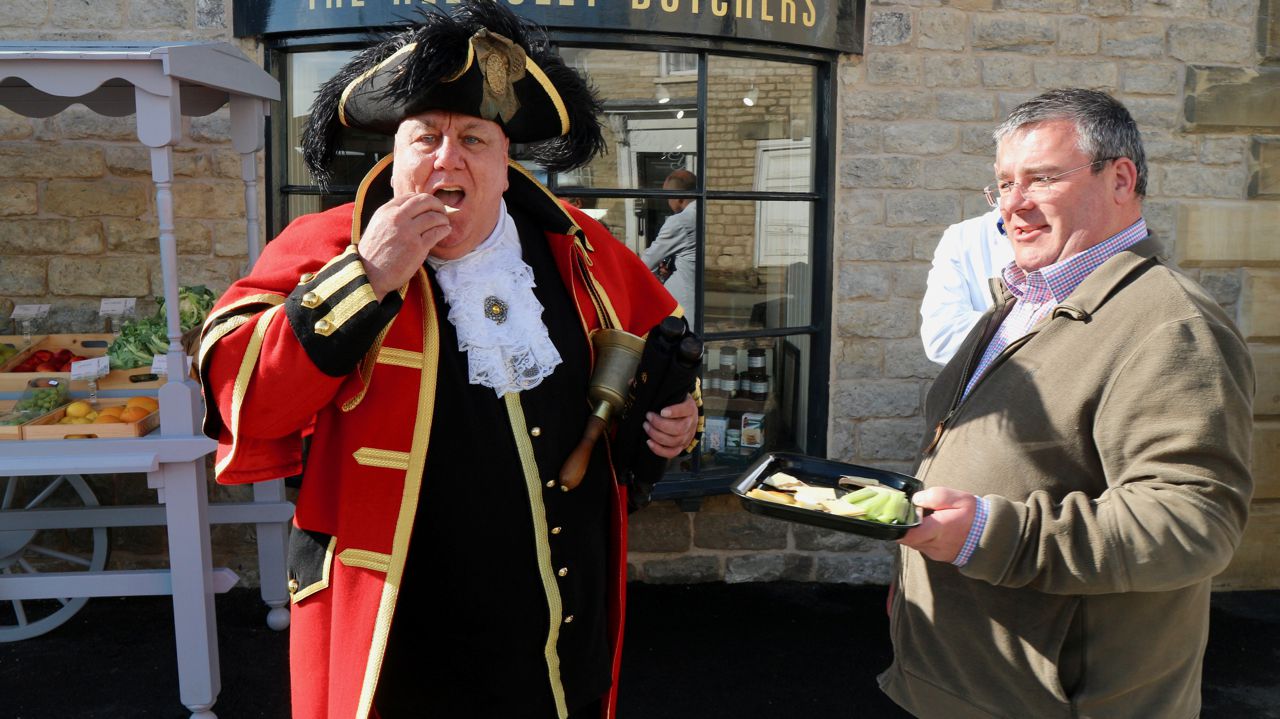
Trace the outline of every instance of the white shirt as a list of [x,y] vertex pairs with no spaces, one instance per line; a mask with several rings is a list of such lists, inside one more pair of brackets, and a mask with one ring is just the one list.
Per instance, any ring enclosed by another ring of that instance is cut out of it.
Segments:
[[920,333],[927,357],[937,364],[946,364],[955,353],[972,327],[993,301],[988,288],[988,279],[999,275],[1000,271],[1014,260],[1011,243],[996,227],[1000,216],[997,208],[987,214],[952,225],[944,232],[935,251],[920,312],[922,320]]
[[642,252],[641,258],[650,270],[655,270],[664,258],[675,253],[675,269],[665,283],[665,287],[681,306],[692,327],[696,313],[695,281],[696,265],[696,202],[691,201],[685,208],[667,218],[653,242]]

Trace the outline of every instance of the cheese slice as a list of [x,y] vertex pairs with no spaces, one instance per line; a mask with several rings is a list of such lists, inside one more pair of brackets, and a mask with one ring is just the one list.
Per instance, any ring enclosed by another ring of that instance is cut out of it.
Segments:
[[805,483],[793,476],[784,472],[777,472],[764,480],[763,484],[779,489],[789,490],[802,488],[807,486]]
[[813,487],[805,486],[796,490],[794,495],[796,504],[812,509],[821,509],[823,501],[832,501],[836,500],[835,489],[827,487]]
[[791,496],[786,493],[762,489],[757,487],[750,490],[745,495],[752,498],[778,503],[790,505],[795,503]]

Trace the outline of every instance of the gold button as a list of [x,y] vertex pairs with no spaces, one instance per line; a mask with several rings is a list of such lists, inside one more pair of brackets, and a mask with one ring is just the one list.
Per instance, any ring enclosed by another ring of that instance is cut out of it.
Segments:
[[554,527],[550,530],[552,535],[558,535],[562,532],[562,528],[558,526]]
[[309,309],[313,309],[321,303],[321,297],[314,292],[308,291],[303,296],[301,302],[303,306]]
[[308,283],[315,279],[315,273],[311,272],[307,272],[300,276],[299,280],[299,284],[303,284]]
[[535,438],[541,435],[542,431],[540,427],[534,426],[536,427],[531,428],[530,432],[531,436],[535,437]]
[[561,487],[562,492],[566,492],[570,491],[570,487],[563,485],[561,485],[560,489]]
[[326,334],[331,331],[332,325],[328,320],[322,319],[315,323],[314,328],[317,333]]
[[573,615],[566,615],[563,620],[565,624],[571,623],[575,620]]
[[553,478],[553,480],[549,480],[547,481],[545,486],[549,488],[552,488],[556,486],[556,482]]
[[288,580],[288,593],[292,594],[297,592],[299,588],[299,582],[295,579],[292,578]]
[[563,577],[567,575],[568,574],[568,570],[569,569],[561,567],[557,572],[558,576]]

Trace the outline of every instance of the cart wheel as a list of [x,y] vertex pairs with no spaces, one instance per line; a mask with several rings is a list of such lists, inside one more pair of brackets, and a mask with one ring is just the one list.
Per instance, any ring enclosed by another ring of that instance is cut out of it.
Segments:
[[[103,571],[108,551],[107,528],[99,527],[90,529],[44,529],[0,531],[0,573],[7,575]],[[0,512],[98,505],[95,495],[80,475],[60,475],[53,477],[18,477],[0,478]],[[0,601],[0,642],[18,641],[42,635],[67,621],[85,605],[88,597],[73,598],[35,599]]]

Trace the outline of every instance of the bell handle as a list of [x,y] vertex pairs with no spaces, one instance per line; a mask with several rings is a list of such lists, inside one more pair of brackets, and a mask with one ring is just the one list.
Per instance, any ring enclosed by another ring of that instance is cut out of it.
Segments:
[[594,445],[606,427],[606,421],[595,413],[588,417],[586,427],[582,438],[562,467],[560,474],[560,480],[563,490],[568,491],[574,489],[581,483],[588,465]]

